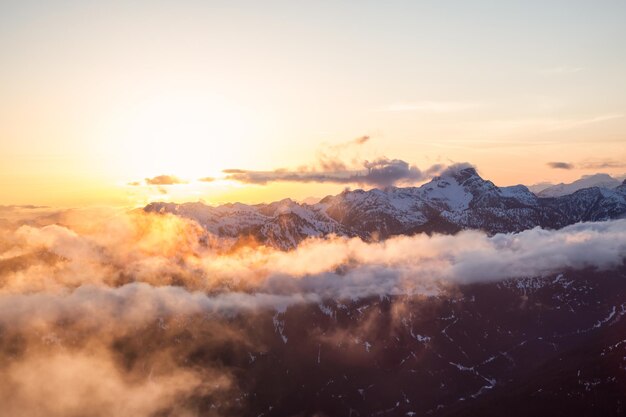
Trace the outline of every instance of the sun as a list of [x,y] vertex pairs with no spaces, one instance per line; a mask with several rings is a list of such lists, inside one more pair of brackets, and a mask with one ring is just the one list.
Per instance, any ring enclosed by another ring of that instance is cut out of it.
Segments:
[[130,106],[124,112],[123,116],[115,120],[109,136],[111,147],[116,152],[114,164],[130,179],[138,179],[165,174],[171,174],[189,181],[205,177],[218,175],[226,166],[241,147],[241,143],[252,134],[250,129],[251,119],[242,108],[224,97],[218,95],[172,92],[165,94],[153,95]]

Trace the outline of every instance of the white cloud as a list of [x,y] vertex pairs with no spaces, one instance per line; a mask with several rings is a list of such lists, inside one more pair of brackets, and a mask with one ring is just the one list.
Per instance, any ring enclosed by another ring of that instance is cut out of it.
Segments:
[[[140,283],[156,290],[150,291],[138,286],[146,295],[145,300],[158,295],[160,306],[169,306],[163,299],[180,299],[171,305],[222,311],[293,304],[321,299],[438,291],[440,287],[452,284],[546,275],[570,268],[610,268],[621,265],[626,255],[626,220],[578,224],[554,231],[537,228],[517,233],[488,236],[478,231],[465,231],[455,235],[420,235],[395,237],[382,242],[366,243],[357,238],[309,239],[294,250],[287,252],[265,247],[245,247],[232,251],[226,250],[225,241],[211,236],[193,222],[170,215],[133,213],[96,221],[93,217],[76,219],[67,227],[52,225],[41,227],[23,226],[4,238],[7,251],[0,256],[4,260],[1,278],[0,297],[60,294],[82,288],[105,288],[111,296],[125,296],[129,283]],[[89,225],[103,221],[97,229]]]
[[[191,357],[220,357],[218,352],[253,351],[255,344],[249,333],[237,325],[241,319],[249,327],[295,304],[320,303],[326,298],[350,299],[381,295],[438,294],[460,284],[553,274],[568,269],[596,268],[607,269],[622,266],[626,255],[626,219],[596,223],[582,223],[554,231],[538,229],[490,237],[478,231],[466,231],[455,235],[403,236],[372,243],[347,238],[312,239],[289,252],[251,245],[233,249],[207,234],[194,223],[171,215],[158,215],[139,212],[112,215],[70,211],[37,219],[29,216],[27,225],[15,225],[0,231],[0,326],[3,336],[0,342],[0,402],[8,415],[58,417],[82,413],[94,416],[172,414],[182,416],[198,415],[191,398],[201,397],[203,401],[238,398],[242,395],[233,371],[219,361],[204,362],[200,368],[186,362]],[[321,342],[351,336],[340,329],[322,336]],[[356,332],[366,332],[368,327],[359,327]],[[232,321],[233,314],[246,313]],[[393,308],[402,308],[400,300]]]

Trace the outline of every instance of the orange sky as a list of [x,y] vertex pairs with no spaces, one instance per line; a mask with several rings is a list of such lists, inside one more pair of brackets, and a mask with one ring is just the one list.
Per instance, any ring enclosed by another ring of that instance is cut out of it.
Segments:
[[[626,170],[626,28],[621,18],[626,14],[626,5],[613,1],[601,8],[586,2],[545,2],[515,4],[416,2],[386,5],[355,2],[297,5],[290,3],[175,2],[91,3],[74,1],[45,3],[25,1],[0,4],[0,157],[0,204],[92,205],[96,204],[139,205],[154,199],[258,202],[290,197],[298,199],[340,192],[346,184],[287,183],[248,185],[222,180],[224,168],[268,171],[280,168],[320,169],[318,155],[330,153],[350,169],[362,169],[362,162],[382,157],[399,158],[424,170],[435,163],[471,162],[483,176],[500,185],[571,181],[585,174],[604,172],[621,176]],[[169,186],[127,185],[160,175],[175,175],[187,183]],[[372,138],[361,146],[340,146],[364,134]],[[571,163],[572,169],[550,169],[547,162]],[[197,181],[205,176],[219,179],[209,184]]]

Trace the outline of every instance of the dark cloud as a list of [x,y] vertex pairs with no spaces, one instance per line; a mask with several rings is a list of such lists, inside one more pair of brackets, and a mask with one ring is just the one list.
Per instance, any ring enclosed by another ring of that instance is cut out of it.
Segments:
[[385,158],[380,158],[373,161],[367,161],[363,164],[367,170],[366,180],[368,184],[380,186],[387,186],[395,184],[397,182],[413,182],[426,179],[426,175],[415,166],[410,166],[407,162],[397,159],[390,160]]
[[151,185],[168,185],[183,184],[187,181],[182,180],[175,176],[171,175],[161,175],[151,178],[146,178],[145,180],[146,184]]
[[565,169],[567,170],[574,169],[575,165],[567,162],[548,162],[547,165],[552,168],[557,169]]
[[263,185],[274,182],[301,182],[306,183],[311,182],[328,183],[326,182],[337,183],[354,183],[357,176],[349,172],[318,172],[296,171],[277,170],[271,171],[249,171],[238,169],[230,169],[222,171],[227,174],[226,179],[251,184],[259,184]]
[[408,184],[426,180],[442,171],[444,167],[440,164],[436,164],[424,171],[400,159],[390,159],[382,157],[372,161],[363,161],[363,168],[359,170],[348,170],[345,164],[339,161],[332,163],[327,162],[321,165],[326,169],[317,171],[313,170],[295,170],[251,171],[236,169],[223,170],[227,179],[252,184],[265,184],[275,182],[299,182],[308,183],[312,182],[323,183],[351,184],[366,185],[377,187],[385,187],[400,184]]
[[275,182],[328,183],[377,187],[381,188],[397,185],[410,185],[430,179],[434,176],[440,174],[446,167],[441,164],[436,164],[424,170],[401,159],[392,159],[385,157],[381,157],[371,160],[360,158],[358,152],[360,148],[371,140],[370,136],[364,135],[354,139],[325,147],[317,152],[315,164],[292,169],[279,169],[268,171],[261,171],[238,169],[228,169],[221,171],[226,175],[226,179],[249,184],[258,184],[263,185]]

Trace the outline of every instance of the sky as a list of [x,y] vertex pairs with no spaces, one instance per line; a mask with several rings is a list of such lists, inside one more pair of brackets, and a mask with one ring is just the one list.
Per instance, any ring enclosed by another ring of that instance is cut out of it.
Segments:
[[[599,171],[621,176],[626,170],[626,4],[620,1],[388,1],[297,2],[143,1],[26,1],[0,2],[0,204],[33,204],[63,206],[100,205],[137,206],[152,200],[203,201],[214,204],[231,201],[256,202],[334,194],[347,187],[371,187],[379,184],[339,181],[335,179],[367,172],[368,166],[408,169],[414,181],[421,181],[438,166],[462,162],[474,164],[481,175],[499,185],[570,181]],[[250,177],[276,178],[277,174],[323,174],[332,181],[249,181]]]

